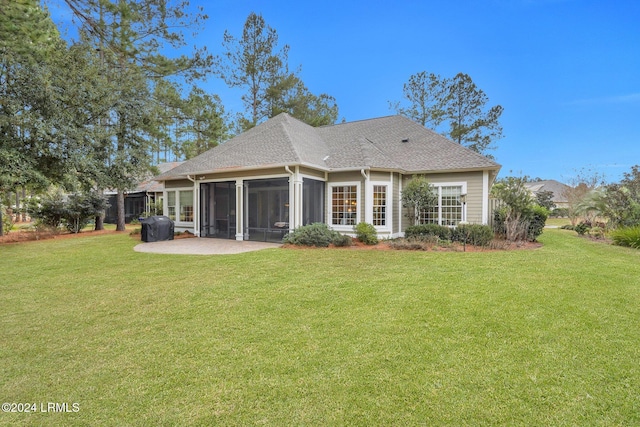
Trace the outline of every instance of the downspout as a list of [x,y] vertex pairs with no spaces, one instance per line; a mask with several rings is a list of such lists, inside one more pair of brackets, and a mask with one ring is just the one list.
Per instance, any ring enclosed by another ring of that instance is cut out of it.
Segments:
[[193,212],[194,222],[193,220],[194,225],[193,234],[199,238],[199,219],[200,221],[199,208],[200,200],[198,187],[195,176],[193,179],[188,174],[186,178],[194,183],[193,196],[194,203]]
[[285,171],[290,174],[289,183],[289,231],[292,232],[296,228],[295,219],[294,214],[295,216],[294,206],[296,205],[295,200],[295,173],[290,169],[288,165],[285,165]]

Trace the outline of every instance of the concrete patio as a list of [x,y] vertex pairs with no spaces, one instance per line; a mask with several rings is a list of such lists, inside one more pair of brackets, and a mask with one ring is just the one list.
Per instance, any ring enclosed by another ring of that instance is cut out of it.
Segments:
[[281,244],[275,243],[248,241],[239,241],[226,239],[210,238],[185,238],[166,241],[141,243],[135,246],[134,251],[139,252],[167,254],[206,255],[218,255],[235,254],[260,250],[280,247]]

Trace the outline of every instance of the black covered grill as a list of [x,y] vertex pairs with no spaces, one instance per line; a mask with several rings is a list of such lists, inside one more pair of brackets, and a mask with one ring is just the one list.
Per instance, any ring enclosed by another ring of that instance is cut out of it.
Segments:
[[174,223],[168,216],[152,216],[142,220],[141,240],[144,242],[153,242],[170,240],[174,240]]

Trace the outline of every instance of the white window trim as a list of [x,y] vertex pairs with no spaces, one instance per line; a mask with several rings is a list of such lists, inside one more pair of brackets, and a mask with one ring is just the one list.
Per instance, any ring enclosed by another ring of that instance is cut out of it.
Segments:
[[[175,225],[182,226],[194,226],[194,221],[180,221],[180,191],[188,191],[195,192],[194,191],[193,187],[180,187],[176,188],[165,189],[163,192],[163,196],[164,200],[168,200],[168,192],[175,192],[175,200],[176,218],[174,221]],[[196,206],[195,193],[194,193],[193,204],[193,210],[194,208],[193,216],[195,220],[197,214],[196,210]],[[163,215],[169,216],[168,209],[168,205],[163,204]]]
[[373,224],[373,190],[374,186],[382,186],[386,187],[386,199],[385,226],[374,226],[377,231],[382,232],[391,232],[392,226],[392,208],[391,204],[392,198],[392,182],[386,181],[369,181],[367,189],[366,200],[366,207],[368,215],[368,222]]
[[[442,211],[441,200],[442,196],[441,187],[461,187],[461,194],[467,194],[467,182],[443,182],[433,183],[431,182],[430,184],[437,189],[438,195],[438,224],[441,225],[442,221]],[[466,202],[462,207],[462,215],[461,222],[465,222],[467,217],[466,206]]]
[[[328,225],[333,229],[337,231],[354,232],[354,225],[356,225],[360,222],[362,201],[361,190],[361,182],[357,181],[351,181],[349,182],[333,182],[327,183],[328,187],[327,195]],[[344,186],[356,186],[356,224],[352,225],[337,225],[333,224],[333,203],[332,196],[334,187],[342,187]]]

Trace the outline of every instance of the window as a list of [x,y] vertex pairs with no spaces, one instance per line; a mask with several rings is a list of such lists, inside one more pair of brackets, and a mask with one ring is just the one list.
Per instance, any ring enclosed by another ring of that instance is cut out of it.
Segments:
[[431,223],[449,226],[455,226],[463,220],[463,206],[461,200],[461,196],[463,193],[463,189],[462,185],[447,185],[443,186],[436,186],[435,188],[438,197],[436,205],[421,212],[420,221],[422,224]]
[[357,185],[344,185],[342,186],[332,186],[332,190],[331,221],[332,225],[356,225],[357,221]]
[[175,191],[170,191],[168,192],[167,193],[167,205],[168,215],[171,220],[175,220],[176,218],[176,195]]
[[180,211],[180,221],[185,222],[193,222],[193,191],[180,191],[179,197]]
[[181,191],[167,191],[167,213],[170,219],[181,222],[193,222],[193,211],[194,199],[192,190],[183,190]]
[[451,226],[455,226],[462,221],[462,208],[461,197],[462,191],[461,187],[448,186],[440,188],[440,210],[441,208],[440,221],[441,225]]
[[387,190],[387,186],[383,185],[373,185],[373,226],[386,226],[386,210]]

